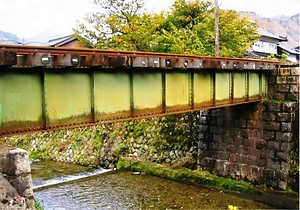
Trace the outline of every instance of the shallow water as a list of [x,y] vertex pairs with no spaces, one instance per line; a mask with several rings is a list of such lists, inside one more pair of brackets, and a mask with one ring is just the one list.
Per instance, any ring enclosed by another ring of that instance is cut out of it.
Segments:
[[[41,177],[41,173],[43,162],[32,163],[32,172],[35,189],[34,194],[35,199],[41,202],[45,209],[73,210],[78,209],[94,210],[95,209],[227,209],[229,204],[239,207],[239,209],[272,209],[273,207],[257,202],[220,192],[163,179],[145,174],[135,174],[130,171],[116,171],[106,172],[89,168],[70,165],[63,170],[59,163],[46,163],[47,167],[47,171],[46,178]],[[84,176],[83,169],[90,174],[94,173],[94,175],[72,181],[68,181],[69,175],[80,174]],[[50,181],[54,179],[58,180],[62,177],[63,182],[52,185]],[[43,187],[45,181],[51,184]],[[51,170],[50,164],[54,165]],[[53,168],[54,173],[50,172]]]

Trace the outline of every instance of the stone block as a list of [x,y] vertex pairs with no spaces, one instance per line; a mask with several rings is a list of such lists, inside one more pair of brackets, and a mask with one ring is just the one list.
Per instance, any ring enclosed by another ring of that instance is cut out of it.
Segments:
[[281,131],[286,132],[292,132],[292,123],[284,122],[281,124]]
[[279,74],[283,76],[290,75],[291,73],[291,69],[289,68],[282,68],[279,70]]
[[3,160],[2,165],[2,172],[10,176],[13,176],[31,172],[29,157],[27,151],[23,150],[25,149],[15,148],[17,149],[12,149],[8,150],[6,156]]
[[262,120],[267,121],[275,121],[276,119],[276,113],[274,112],[264,112],[262,115]]
[[229,157],[229,161],[235,163],[239,161],[239,155],[233,154],[231,153]]
[[274,151],[279,151],[279,142],[272,141],[268,141],[268,149]]
[[249,136],[249,129],[241,129],[240,132],[240,136],[243,138],[248,138]]
[[222,152],[219,152],[218,157],[219,159],[224,160],[228,160],[229,158],[229,153],[224,151],[220,151]]
[[262,150],[260,149],[266,148],[267,142],[266,140],[262,139],[257,139],[255,142],[255,148],[259,150]]
[[281,111],[281,103],[268,103],[268,109],[267,110],[272,112],[276,112]]
[[257,159],[256,161],[256,165],[259,167],[265,167],[267,163],[267,159]]
[[290,85],[290,92],[295,93],[299,93],[299,85]]
[[299,105],[299,103],[295,102],[285,102],[284,104],[283,102],[283,108],[282,110],[283,112],[287,112],[292,113],[296,111]]
[[286,173],[287,175],[290,169],[290,164],[287,162],[282,162],[280,165],[280,170]]
[[226,150],[231,153],[235,153],[236,152],[236,148],[235,145],[229,144],[231,145],[227,145]]
[[257,157],[258,156],[248,155],[248,160],[247,164],[250,165],[256,165]]
[[275,138],[277,141],[284,142],[291,142],[292,138],[292,134],[289,132],[276,132],[275,134]]
[[278,87],[278,91],[281,92],[286,93],[290,91],[290,86],[288,85],[279,85]]
[[297,76],[298,74],[299,76],[300,68],[298,67],[296,68],[291,68],[291,75]]
[[273,131],[279,131],[280,129],[280,123],[278,122],[263,122],[263,125],[266,130]]
[[280,163],[277,161],[272,161],[273,157],[271,160],[271,158],[267,160],[267,168],[276,170],[280,170]]
[[278,186],[279,189],[286,190],[287,188],[287,182],[285,181],[279,181]]
[[33,196],[32,182],[32,178],[30,173],[26,174],[25,174],[17,176],[8,176],[7,178],[10,183],[15,187],[18,192],[22,197],[29,198]]
[[290,144],[286,142],[281,142],[280,145],[280,151],[285,152],[290,152],[290,151],[291,147],[290,149]]
[[277,84],[287,84],[287,77],[285,76],[277,76],[276,81]]
[[275,132],[273,131],[264,131],[264,136],[265,140],[274,140],[275,138]]
[[276,80],[276,77],[268,77],[268,85],[269,85],[272,84],[270,85],[275,84]]
[[277,180],[286,181],[288,178],[288,174],[285,172],[280,170],[276,170],[278,171],[275,171],[275,179]]
[[236,146],[237,147],[243,144],[243,138],[242,138],[239,136],[238,136],[234,138],[234,143]]
[[291,113],[277,113],[277,121],[282,122],[291,122],[293,118],[293,114]]
[[246,155],[240,155],[239,158],[240,163],[247,164],[248,160],[248,156]]
[[247,176],[251,175],[251,167],[250,166],[246,164],[242,164],[241,167],[241,176],[244,177],[249,177]]
[[275,177],[275,171],[270,169],[265,169],[264,171],[264,175],[267,181],[268,180],[273,180]]
[[274,98],[275,100],[279,100],[283,101],[286,100],[286,95],[288,94],[284,93],[275,93]]
[[286,100],[289,101],[299,101],[299,93],[288,93],[286,96]]
[[286,83],[293,84],[298,84],[299,82],[299,77],[297,76],[288,76],[286,80],[288,82]]
[[238,128],[246,128],[246,124],[247,126],[246,121],[247,120],[241,119],[235,119],[234,122],[234,126]]
[[244,148],[249,147],[254,148],[255,146],[255,140],[253,139],[244,139],[243,142],[243,146]]
[[264,171],[262,167],[252,166],[251,168],[251,172],[253,179],[252,181],[255,181],[259,183],[264,183],[264,174],[263,176]]
[[288,161],[288,154],[287,154],[283,152],[279,152],[277,153],[275,158],[279,161],[283,161],[286,162]]
[[274,151],[270,150],[263,150],[262,152],[261,150],[261,154],[260,158],[263,159],[272,159],[270,160],[274,159],[275,156]]

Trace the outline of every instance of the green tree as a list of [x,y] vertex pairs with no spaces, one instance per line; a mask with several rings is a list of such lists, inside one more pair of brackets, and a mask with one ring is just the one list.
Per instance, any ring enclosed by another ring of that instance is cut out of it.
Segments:
[[[181,0],[176,0],[168,12],[159,14],[148,14],[143,11],[143,0],[94,0],[95,4],[99,5],[102,12],[98,12],[86,17],[84,23],[80,23],[78,28],[74,30],[76,36],[82,45],[98,48],[107,49],[135,50],[140,51],[150,51],[170,53],[202,55],[215,55],[214,18],[214,7],[211,1],[205,0],[195,0],[191,1]],[[221,56],[236,57],[241,57],[259,36],[256,33],[257,25],[240,16],[236,11],[224,11],[220,10],[220,50]]]

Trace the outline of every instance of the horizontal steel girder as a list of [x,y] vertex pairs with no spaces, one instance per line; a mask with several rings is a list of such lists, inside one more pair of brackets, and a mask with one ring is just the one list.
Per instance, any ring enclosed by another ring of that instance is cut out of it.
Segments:
[[[277,63],[273,63],[250,60],[243,60],[187,56],[165,54],[145,53],[141,56],[136,53],[108,51],[94,55],[95,60],[89,58],[90,65],[81,66],[81,60],[83,56],[89,56],[90,50],[82,51],[61,50],[49,48],[36,49],[35,53],[24,54],[27,48],[21,48],[8,53],[6,48],[0,52],[0,136],[42,130],[76,127],[101,123],[159,116],[234,105],[259,101],[265,99],[267,89],[266,72],[265,68],[270,69],[267,65],[275,67]],[[51,60],[54,53],[59,55],[55,60]],[[115,54],[110,56],[106,59],[108,53]],[[13,59],[15,54],[18,59]],[[247,68],[243,65],[247,63]]]

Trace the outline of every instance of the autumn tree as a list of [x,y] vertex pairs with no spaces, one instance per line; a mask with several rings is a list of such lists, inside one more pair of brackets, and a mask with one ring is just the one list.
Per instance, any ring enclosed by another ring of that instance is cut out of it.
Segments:
[[150,47],[154,39],[153,35],[157,32],[157,27],[162,19],[162,15],[156,14],[148,14],[144,13],[144,0],[94,0],[94,2],[99,8],[99,12],[97,12],[85,17],[84,21],[78,24],[78,28],[74,29],[73,30],[81,45],[91,47],[105,49],[117,49],[128,50],[147,51],[151,51]]
[[[163,26],[162,33],[157,51],[166,52],[202,55],[215,55],[214,6],[211,1],[193,0],[195,1],[176,0],[172,7],[170,12]],[[220,21],[219,25],[220,35],[220,56],[236,57],[240,57],[244,55],[248,47],[250,47],[258,37],[256,33],[257,25],[249,21],[246,17],[242,18],[238,13],[232,10],[220,10]]]
[[[184,54],[207,55],[215,55],[214,10],[214,6],[210,0],[195,0],[191,1],[181,0],[175,0],[169,12],[158,14],[148,14],[143,10],[144,0],[94,0],[94,2],[100,6],[100,11],[85,18],[85,23],[81,23],[78,28],[74,30],[75,34],[83,45],[97,48],[108,49],[118,49],[144,51],[149,51]],[[220,33],[220,52],[221,56],[236,57],[241,57],[254,42],[259,37],[256,33],[257,25],[240,16],[237,12],[230,10],[228,11],[220,10],[220,23],[219,27]]]

